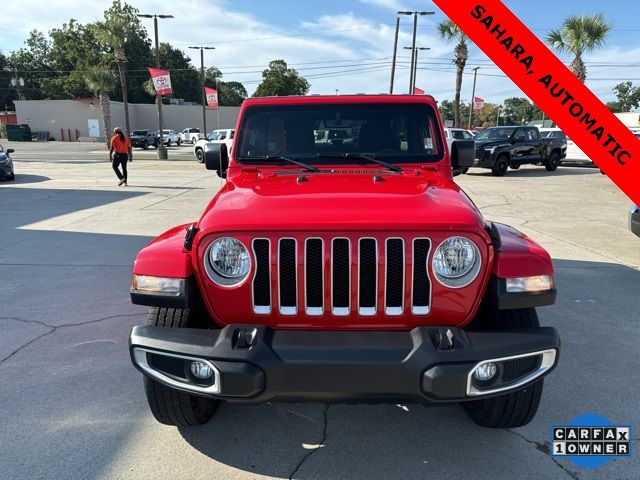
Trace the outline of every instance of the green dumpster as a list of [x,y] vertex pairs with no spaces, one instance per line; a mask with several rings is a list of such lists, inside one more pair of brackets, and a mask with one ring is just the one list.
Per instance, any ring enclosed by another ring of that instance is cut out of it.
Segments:
[[7,138],[10,141],[31,141],[32,139],[30,126],[27,124],[6,124]]

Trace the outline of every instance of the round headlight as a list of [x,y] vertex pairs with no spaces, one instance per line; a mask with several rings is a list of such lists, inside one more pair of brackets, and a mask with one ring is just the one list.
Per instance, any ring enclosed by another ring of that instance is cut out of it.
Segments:
[[438,280],[445,285],[453,288],[457,288],[468,285],[476,276],[480,268],[480,257],[479,252],[475,244],[470,240],[464,237],[455,236],[447,239],[440,244],[433,255],[432,266]]
[[211,275],[212,279],[217,283],[225,285],[235,285],[245,278],[249,271],[250,267],[250,256],[248,251],[244,245],[237,239],[230,237],[222,237],[213,241],[208,250],[208,265],[212,269],[207,269]]

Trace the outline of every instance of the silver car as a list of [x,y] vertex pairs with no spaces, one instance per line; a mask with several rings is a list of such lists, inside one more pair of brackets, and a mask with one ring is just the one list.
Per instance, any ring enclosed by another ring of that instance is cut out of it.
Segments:
[[9,148],[5,150],[0,144],[0,177],[11,181],[15,179],[14,166],[10,154],[14,152],[14,149]]

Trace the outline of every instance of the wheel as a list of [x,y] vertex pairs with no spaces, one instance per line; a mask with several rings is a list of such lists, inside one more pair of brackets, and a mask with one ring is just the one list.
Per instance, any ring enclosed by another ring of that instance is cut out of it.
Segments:
[[469,170],[469,168],[466,168],[462,169],[462,174],[466,174]]
[[[147,400],[151,411],[158,422],[168,425],[181,426],[195,426],[207,423],[218,407],[221,401],[188,394],[172,389],[144,376],[144,387]],[[171,328],[186,328],[195,325],[195,316],[191,310],[164,308],[154,308],[149,311],[147,325]]]
[[8,181],[14,181],[15,179],[15,172],[14,174],[13,170],[7,178]]
[[[475,423],[481,426],[491,428],[514,428],[523,426],[529,423],[537,413],[543,389],[543,380],[541,379],[520,390],[507,394],[486,399],[463,403],[463,408]],[[499,311],[492,323],[492,327],[502,329],[539,327],[538,317],[534,308],[520,309]]]
[[159,143],[158,139],[157,141],[156,139],[153,144],[154,148],[157,149],[158,149]]
[[182,142],[183,141],[179,138],[178,137],[177,144],[179,146],[180,146]]
[[204,154],[202,149],[200,148],[199,148],[195,150],[196,159],[199,163],[203,163],[204,161]]
[[507,172],[509,164],[508,157],[504,154],[499,155],[491,169],[494,176],[504,176]]
[[144,150],[148,150],[149,146],[149,145],[147,141],[146,140],[143,144],[142,149]]
[[168,140],[167,143],[167,147],[170,147],[171,145],[171,140]]
[[508,166],[512,169],[515,170],[519,169],[521,165],[516,163],[512,163]]
[[558,153],[554,151],[549,158],[545,163],[545,169],[550,172],[555,171],[558,167],[560,163],[560,158]]

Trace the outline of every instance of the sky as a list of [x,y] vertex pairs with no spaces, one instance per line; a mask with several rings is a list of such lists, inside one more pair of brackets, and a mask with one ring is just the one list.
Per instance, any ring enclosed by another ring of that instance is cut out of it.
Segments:
[[[438,38],[436,25],[447,17],[431,2],[424,0],[324,0],[320,1],[290,0],[173,0],[166,2],[147,0],[127,0],[142,13],[173,14],[175,19],[160,20],[159,31],[160,40],[169,42],[191,56],[194,65],[199,66],[199,52],[187,49],[189,45],[212,45],[216,49],[205,52],[205,66],[216,65],[223,73],[223,81],[241,81],[251,94],[260,81],[262,71],[271,59],[283,59],[310,82],[312,94],[380,93],[389,91],[390,69],[397,10],[419,10],[434,11],[435,15],[419,17],[417,46],[431,48],[420,54],[416,85],[439,100],[454,99],[455,69],[452,64],[453,48]],[[559,27],[563,18],[570,14],[602,12],[613,25],[604,48],[585,56],[588,72],[587,86],[603,101],[615,100],[612,87],[627,79],[640,85],[640,2],[628,0],[538,0],[534,2],[507,0],[506,5],[542,39],[550,29]],[[73,18],[81,22],[97,21],[109,4],[109,0],[30,0],[28,12],[20,2],[4,2],[2,9],[3,27],[0,31],[0,48],[5,54],[22,46],[30,30],[37,29],[46,32]],[[479,49],[471,45],[468,65],[462,87],[462,100],[470,101],[472,86],[472,68],[479,66],[476,95],[486,101],[499,103],[508,97],[525,95]],[[408,92],[410,53],[402,47],[411,45],[412,17],[401,17],[394,93]],[[148,30],[152,35],[152,20],[144,20]],[[568,63],[572,58],[561,56]]]

